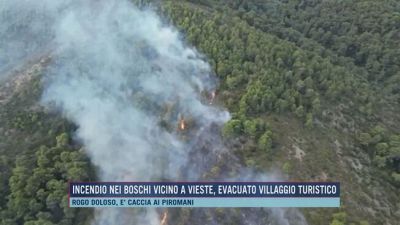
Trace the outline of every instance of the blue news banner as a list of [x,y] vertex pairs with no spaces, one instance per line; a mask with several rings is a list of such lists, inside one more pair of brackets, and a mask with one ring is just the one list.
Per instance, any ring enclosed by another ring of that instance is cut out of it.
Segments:
[[89,182],[71,182],[69,185],[69,206],[72,207],[340,207],[340,184],[337,182]]

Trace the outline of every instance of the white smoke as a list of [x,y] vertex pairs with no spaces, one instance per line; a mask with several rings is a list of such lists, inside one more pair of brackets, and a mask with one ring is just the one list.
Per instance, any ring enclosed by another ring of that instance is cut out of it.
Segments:
[[0,5],[0,81],[4,79],[9,75],[11,71],[17,69],[33,58],[38,57],[44,52],[48,51],[49,45],[54,36],[53,23],[54,19],[57,15],[57,10],[64,8],[65,4],[61,1],[44,0],[40,1],[18,0],[14,1],[8,0],[1,0]]
[[[147,180],[163,178],[175,180],[179,178],[180,170],[187,162],[189,150],[187,145],[180,140],[178,135],[161,128],[159,124],[165,105],[172,104],[180,114],[192,117],[200,124],[220,123],[229,119],[229,115],[201,103],[199,92],[211,87],[205,82],[210,79],[210,67],[200,58],[195,50],[185,47],[174,29],[164,26],[159,18],[151,11],[141,11],[125,1],[92,1],[65,12],[56,23],[54,43],[58,47],[53,64],[48,71],[47,87],[43,95],[43,104],[55,104],[66,117],[78,125],[77,136],[82,142],[93,163],[100,169],[99,173],[102,180]],[[114,224],[121,216],[121,210],[112,209],[96,212],[95,224]],[[160,223],[152,210],[147,210],[146,216],[140,216],[143,224]],[[177,122],[169,120],[173,125]]]
[[[94,164],[99,166],[101,177],[106,180],[122,179],[128,173],[129,179],[147,180],[166,169],[170,172],[162,174],[168,178],[177,178],[178,168],[185,163],[187,151],[176,136],[160,128],[159,123],[164,105],[173,102],[178,103],[177,108],[182,114],[189,115],[203,122],[222,122],[228,118],[227,113],[220,112],[201,103],[199,93],[205,88],[203,80],[207,80],[210,73],[207,63],[200,59],[195,51],[183,45],[176,31],[163,25],[155,14],[149,11],[140,11],[125,1],[97,1],[88,3],[65,13],[56,25],[55,42],[59,47],[53,64],[49,70],[48,86],[43,96],[43,103],[55,103],[69,119],[79,125],[77,135],[83,142]],[[170,163],[167,168],[161,168],[155,161],[162,156]]]
[[[160,18],[151,10],[140,10],[126,0],[47,0],[38,2],[26,0],[10,0],[1,6],[1,16],[6,19],[0,29],[1,40],[0,47],[14,53],[0,54],[0,72],[23,62],[24,58],[51,50],[52,63],[48,68],[44,78],[45,88],[42,99],[42,104],[50,108],[59,110],[63,115],[77,125],[76,139],[83,144],[94,165],[99,169],[98,174],[103,181],[179,179],[197,180],[212,166],[217,159],[225,150],[218,136],[213,136],[209,133],[215,123],[220,125],[229,119],[229,112],[210,106],[207,101],[203,101],[200,93],[213,91],[216,85],[209,66],[197,51],[184,45],[177,31],[171,27],[162,23]],[[159,224],[159,219],[155,210],[146,210],[132,220],[126,210],[112,209],[96,210],[94,224],[115,224],[123,218],[127,218],[122,224]],[[176,131],[180,117],[193,121],[194,133],[186,134]],[[276,218],[277,224],[287,224],[282,210],[267,211],[269,216]],[[260,221],[265,216],[250,212],[251,221]],[[243,217],[243,224],[249,224],[250,217]],[[192,151],[203,146],[204,151]],[[189,141],[185,139],[186,135],[194,138]]]

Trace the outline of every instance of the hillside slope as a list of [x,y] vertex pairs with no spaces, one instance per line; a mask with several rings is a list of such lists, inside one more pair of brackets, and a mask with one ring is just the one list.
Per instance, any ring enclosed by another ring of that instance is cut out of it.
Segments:
[[[374,1],[370,0],[340,1],[335,2],[320,0],[270,0],[266,1],[250,0],[168,0],[164,1],[134,0],[145,8],[149,2],[164,18],[166,23],[175,24],[186,43],[195,47],[207,59],[220,83],[211,104],[227,108],[233,117],[220,131],[214,126],[212,132],[216,136],[221,132],[225,146],[229,147],[228,156],[215,159],[218,163],[199,177],[210,178],[221,177],[225,173],[240,176],[236,171],[223,171],[231,165],[246,165],[260,174],[280,173],[282,179],[308,181],[340,181],[342,186],[342,207],[338,209],[300,209],[309,224],[396,225],[400,219],[400,151],[400,2],[393,0]],[[0,84],[0,225],[90,224],[94,211],[86,209],[73,209],[68,207],[66,189],[68,180],[97,180],[96,171],[82,146],[74,137],[77,127],[57,111],[48,110],[39,103],[43,89],[42,77],[51,57],[39,57],[13,71],[9,78]],[[237,209],[212,209],[206,210],[172,209],[168,220],[169,224],[212,224],[239,224],[247,219],[243,215],[264,216],[258,220],[267,223],[269,214],[264,209],[254,209],[248,215]],[[166,129],[175,129],[175,124],[163,124]],[[195,156],[200,158],[203,152],[195,152]],[[173,105],[166,110],[173,111]],[[127,211],[134,215],[137,211]]]
[[[370,63],[382,64],[380,60],[363,62],[355,56],[342,53],[301,28],[303,20],[297,18],[316,10],[329,11],[332,5],[317,1],[313,8],[303,6],[304,12],[293,1],[287,4],[276,1],[261,4],[256,1],[238,1],[225,5],[210,1],[195,2],[169,1],[164,6],[165,12],[182,31],[189,42],[197,47],[208,56],[221,82],[218,99],[223,104],[233,113],[233,118],[223,129],[228,141],[239,142],[238,147],[231,150],[242,156],[245,162],[266,172],[277,167],[286,172],[289,179],[298,180],[340,180],[343,188],[342,208],[338,210],[304,210],[311,224],[328,224],[328,221],[344,223],[396,224],[400,216],[399,205],[399,123],[397,96],[396,90],[400,83],[388,83],[384,80],[397,79],[390,69],[381,67],[379,73],[370,68]],[[383,39],[395,46],[399,42],[386,34],[374,39],[377,45],[383,45]],[[309,16],[321,24],[337,21],[324,14]],[[352,37],[352,42],[358,43],[360,34],[342,31],[342,36]],[[388,52],[383,52],[392,60],[396,59],[397,49],[393,48]],[[385,31],[373,30],[372,26],[364,28],[366,32],[375,32],[377,36]],[[386,23],[394,23],[397,17],[395,11],[386,12],[394,16]],[[356,12],[355,16],[346,13],[348,20],[356,20],[361,12]],[[398,34],[399,28],[388,26],[392,35]],[[374,57],[361,48],[361,54],[368,58]],[[259,131],[263,124],[267,124],[268,132]],[[396,62],[390,63],[386,61],[387,67],[396,67]],[[366,7],[374,7],[374,3],[365,1]],[[337,217],[347,214],[346,219]],[[331,37],[335,42],[337,37]]]

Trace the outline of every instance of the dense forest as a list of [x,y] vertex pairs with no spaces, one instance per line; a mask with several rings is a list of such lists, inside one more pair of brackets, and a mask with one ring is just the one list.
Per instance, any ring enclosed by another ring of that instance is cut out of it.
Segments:
[[74,132],[74,126],[54,113],[47,112],[37,104],[41,93],[40,66],[32,71],[25,71],[29,77],[20,88],[4,95],[5,97],[10,96],[2,104],[0,108],[1,127],[0,144],[1,155],[0,162],[0,180],[1,184],[0,195],[0,224],[8,225],[19,224],[35,225],[66,224],[85,224],[85,220],[89,218],[90,210],[79,210],[68,207],[67,181],[72,180],[87,180],[95,178],[95,174],[86,155],[78,145],[72,143],[70,135]]
[[[374,2],[360,1],[356,3],[330,4],[326,2],[291,1],[287,2],[273,1],[262,3],[255,1],[233,1],[228,4],[221,4],[211,1],[202,1],[200,7],[197,1],[182,5],[171,1],[165,8],[167,15],[172,15],[172,20],[186,35],[188,42],[199,48],[209,57],[215,72],[221,79],[220,100],[233,113],[233,119],[224,126],[223,135],[233,137],[241,136],[246,150],[240,152],[249,164],[264,164],[256,159],[266,153],[274,160],[284,144],[279,136],[285,131],[281,125],[269,119],[287,123],[288,118],[295,118],[302,123],[303,136],[321,136],[313,133],[317,130],[324,130],[326,124],[331,127],[326,135],[341,137],[332,130],[346,133],[353,145],[345,154],[360,158],[366,157],[369,166],[376,169],[373,175],[385,177],[385,182],[398,186],[399,171],[398,118],[396,114],[398,107],[398,75],[396,75],[398,64],[398,38],[399,32],[395,22],[398,17],[395,9],[399,9],[399,5],[392,2],[385,4],[379,3],[377,9]],[[293,163],[289,160],[282,164],[283,171],[290,171]],[[264,124],[269,121],[273,128],[265,131]],[[364,38],[373,33],[375,38]],[[321,149],[314,154],[323,153]],[[332,173],[331,177],[340,177]]]
[[[340,181],[342,185],[342,207],[338,209],[302,209],[309,224],[324,224],[339,225],[396,224],[400,219],[400,69],[400,2],[395,0],[374,1],[370,0],[335,1],[313,0],[228,0],[224,1],[208,0],[168,0],[164,1],[137,1],[144,7],[152,7],[162,15],[166,22],[175,25],[182,35],[182,39],[205,55],[220,83],[217,91],[216,104],[228,109],[233,117],[221,129],[221,134],[228,145],[244,164],[264,173],[278,169],[287,180]],[[81,146],[72,139],[76,127],[56,112],[51,112],[38,105],[41,89],[41,70],[37,69],[18,90],[4,94],[12,97],[0,100],[0,224],[9,225],[24,224],[28,225],[51,224],[88,224],[92,216],[92,210],[73,209],[68,207],[66,188],[68,180],[96,180],[96,172]],[[217,174],[220,168],[214,168]]]
[[[282,150],[296,139],[285,140],[280,136],[287,135],[286,127],[280,123],[289,123],[289,129],[299,126],[302,132],[297,138],[304,139],[321,139],[312,144],[315,151],[310,150],[310,154],[322,154],[314,157],[307,163],[318,164],[314,160],[321,160],[327,163],[319,168],[312,165],[292,165],[297,163],[286,159],[281,163],[281,169],[289,173],[289,177],[300,179],[312,178],[317,176],[293,171],[309,167],[330,171],[323,175],[324,179],[341,179],[351,193],[348,199],[344,198],[344,212],[338,212],[342,216],[348,211],[354,218],[358,211],[345,206],[358,197],[356,192],[367,192],[358,188],[352,192],[348,183],[353,183],[351,176],[345,179],[342,173],[351,168],[333,169],[338,163],[328,163],[330,158],[356,158],[359,163],[369,167],[372,181],[360,181],[370,188],[380,183],[381,178],[393,190],[399,190],[400,166],[399,117],[396,115],[399,109],[399,90],[400,86],[398,69],[400,52],[398,48],[400,31],[398,25],[400,4],[393,1],[376,2],[372,1],[343,1],[335,4],[325,1],[231,1],[226,4],[210,1],[191,2],[182,5],[172,1],[165,4],[164,10],[185,35],[189,43],[197,47],[208,56],[216,74],[222,80],[219,92],[220,101],[233,113],[233,118],[224,126],[223,133],[224,137],[240,139],[245,150],[238,151],[248,163],[264,168],[266,159],[275,160],[282,156]],[[324,136],[329,136],[339,150],[336,155],[324,151]],[[332,216],[332,224],[346,224],[356,222],[353,218],[343,219]],[[393,212],[398,216],[398,203],[392,201]],[[343,148],[341,138],[347,141],[349,146]],[[266,123],[270,128],[266,131],[260,128]],[[315,224],[321,224],[329,218],[325,218]],[[389,217],[395,217],[390,213],[381,219]],[[293,122],[294,117],[300,124]],[[379,220],[370,222],[379,224]],[[359,223],[367,223],[361,219]]]
[[[258,118],[269,113],[275,113],[293,116],[304,122],[305,127],[312,128],[317,119],[326,120],[330,116],[324,115],[324,110],[329,109],[334,105],[342,105],[355,120],[365,120],[365,122],[356,124],[356,138],[362,146],[371,148],[371,152],[376,154],[376,158],[385,157],[384,161],[393,171],[392,178],[398,182],[398,152],[396,124],[386,124],[379,109],[381,107],[397,107],[399,82],[385,82],[384,80],[398,79],[394,71],[398,71],[398,58],[399,51],[396,47],[396,26],[389,26],[382,32],[379,21],[364,29],[359,35],[363,36],[370,32],[390,33],[383,42],[379,36],[374,42],[385,47],[375,47],[380,50],[388,48],[377,56],[363,52],[368,50],[355,48],[351,54],[332,48],[333,42],[339,42],[349,50],[355,45],[363,44],[350,28],[347,33],[341,30],[335,31],[323,30],[326,35],[336,33],[352,37],[348,44],[335,36],[329,37],[332,41],[327,42],[314,33],[323,28],[312,28],[304,34],[290,35],[281,35],[285,32],[303,30],[288,22],[280,29],[276,28],[269,30],[266,24],[270,17],[256,14],[266,8],[270,8],[269,4],[252,4],[252,1],[241,1],[240,5],[232,3],[232,11],[224,6],[213,13],[188,6],[170,4],[166,7],[175,22],[186,31],[188,40],[209,56],[217,74],[222,80],[221,97],[225,104],[235,116],[225,127],[224,131],[226,135],[244,134],[255,137]],[[282,15],[285,20],[296,16],[296,21],[303,21],[324,6],[316,1],[309,6],[303,2],[296,6],[293,2],[280,6],[285,13],[294,16]],[[303,42],[309,42],[312,47],[297,46]],[[321,26],[331,21],[322,16]],[[381,92],[390,88],[391,95]],[[371,62],[373,57],[384,60]],[[392,145],[384,143],[391,140]],[[344,5],[343,9],[352,10]],[[357,56],[363,54],[363,60]],[[369,64],[381,64],[374,67]],[[375,31],[374,26],[381,29]],[[367,44],[371,49],[373,44]],[[387,83],[391,87],[384,87]],[[347,59],[352,57],[353,61]]]

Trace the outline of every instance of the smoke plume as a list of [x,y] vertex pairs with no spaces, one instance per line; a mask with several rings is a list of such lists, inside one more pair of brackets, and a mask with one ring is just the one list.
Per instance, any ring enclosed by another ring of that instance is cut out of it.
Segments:
[[[85,1],[71,0],[48,0],[40,1],[18,0],[10,0],[1,4],[0,49],[0,70],[2,74],[36,55],[51,53],[52,63],[48,66],[43,80],[45,87],[41,102],[48,108],[59,110],[65,117],[77,125],[76,140],[82,143],[93,164],[99,168],[98,173],[101,179],[106,181],[161,180],[201,180],[210,169],[224,158],[241,170],[239,163],[224,146],[219,136],[218,127],[229,119],[229,113],[208,103],[207,96],[215,90],[216,83],[209,66],[202,55],[192,48],[185,45],[177,31],[164,23],[153,11],[146,9],[139,9],[126,0],[89,0]],[[137,211],[126,209],[103,209],[97,211],[93,224],[160,224],[159,216],[156,210]],[[305,224],[304,219],[297,211],[290,213],[286,210],[247,209],[240,214],[227,209],[226,217],[237,214],[242,224],[289,224],[287,217],[289,214],[296,217],[296,224]],[[204,224],[203,220],[197,220],[215,212],[211,209],[195,209],[192,214],[193,224]],[[208,223],[215,224],[215,220]]]
[[[195,117],[198,123],[222,122],[229,118],[227,113],[202,104],[198,93],[212,87],[205,82],[210,74],[208,65],[201,59],[195,51],[183,46],[176,31],[162,25],[159,19],[151,11],[139,11],[126,1],[97,1],[69,12],[58,22],[55,32],[55,42],[58,47],[54,63],[48,70],[48,85],[43,95],[43,103],[53,103],[62,110],[66,117],[79,125],[77,136],[84,144],[94,164],[99,166],[101,177],[106,180],[123,179],[124,175],[132,179],[144,180],[160,176],[161,171],[166,178],[174,179],[178,173],[177,169],[185,163],[187,150],[178,137],[160,126],[160,122],[177,123],[178,114],[171,112],[170,118],[164,118],[168,105],[183,116]],[[166,168],[160,168],[157,160],[168,161]]]

